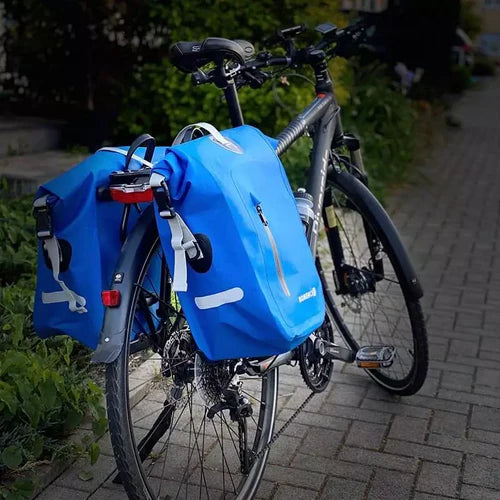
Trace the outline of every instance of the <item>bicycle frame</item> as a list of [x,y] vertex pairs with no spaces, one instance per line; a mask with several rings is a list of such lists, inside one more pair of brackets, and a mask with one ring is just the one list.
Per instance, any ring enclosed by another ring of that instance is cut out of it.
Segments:
[[[277,154],[281,155],[301,136],[311,130],[313,138],[311,166],[306,185],[307,192],[313,196],[314,222],[309,234],[311,251],[315,256],[321,217],[327,225],[327,215],[323,206],[327,179],[358,200],[358,208],[370,216],[368,222],[371,227],[383,227],[401,267],[400,280],[407,283],[414,298],[422,297],[423,292],[396,229],[380,204],[367,188],[358,140],[351,135],[344,134],[331,80],[326,67],[318,67],[316,73],[316,89],[317,97],[278,134]],[[122,307],[107,309],[104,321],[103,332],[108,332],[108,336],[101,335],[101,340],[92,358],[94,362],[112,363],[120,352],[125,341],[126,319],[122,312],[133,299],[135,287],[134,276],[138,276],[139,268],[147,257],[147,249],[151,247],[151,238],[156,234],[153,213],[151,207],[142,214],[140,220],[127,237],[116,270],[125,277],[121,285],[112,284],[111,289],[120,286],[122,297]],[[243,125],[243,118],[234,82],[230,82],[224,90],[233,126]],[[347,171],[333,168],[332,150],[345,145],[350,152],[350,164],[355,170],[354,175]],[[262,361],[256,361],[255,373],[289,362],[293,356],[292,352]],[[342,264],[342,246],[340,240],[331,239],[335,231],[329,231],[328,241],[337,271]],[[337,311],[333,295],[329,289],[325,278],[320,271],[326,299],[331,310]],[[337,312],[337,325],[342,329],[342,316]],[[343,352],[343,362],[351,358],[350,352]],[[349,345],[350,349],[357,350],[357,345]],[[161,282],[168,288],[164,278]]]

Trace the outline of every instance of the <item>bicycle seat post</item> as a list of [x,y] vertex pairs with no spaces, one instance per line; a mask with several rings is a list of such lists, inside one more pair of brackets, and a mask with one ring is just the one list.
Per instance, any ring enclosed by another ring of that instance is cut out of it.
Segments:
[[232,126],[235,127],[243,125],[244,123],[242,112],[239,101],[238,94],[234,78],[230,77],[226,72],[224,61],[222,58],[218,63],[217,74],[214,80],[215,85],[223,90],[228,107]]

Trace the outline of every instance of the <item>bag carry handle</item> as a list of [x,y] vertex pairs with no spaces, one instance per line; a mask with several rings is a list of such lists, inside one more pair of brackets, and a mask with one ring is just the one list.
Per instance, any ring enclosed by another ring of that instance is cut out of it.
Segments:
[[[213,140],[215,142],[226,149],[237,154],[242,154],[243,152],[240,146],[223,136],[216,127],[209,123],[205,122],[198,122],[184,127],[176,136],[172,144],[174,146],[186,142],[186,135],[198,128],[204,130],[209,133]],[[191,138],[187,139],[191,141]]]
[[144,157],[144,161],[151,163],[153,156],[156,143],[155,138],[148,134],[142,134],[133,141],[127,152],[124,169],[127,171],[131,160],[135,155],[134,154],[139,147],[146,145],[146,151]]

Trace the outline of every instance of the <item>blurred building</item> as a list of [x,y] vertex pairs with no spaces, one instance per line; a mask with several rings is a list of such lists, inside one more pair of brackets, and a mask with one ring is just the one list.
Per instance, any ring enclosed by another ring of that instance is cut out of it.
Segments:
[[500,0],[473,0],[476,6],[476,12],[482,17],[483,23],[483,31],[478,40],[478,45],[486,54],[500,58]]

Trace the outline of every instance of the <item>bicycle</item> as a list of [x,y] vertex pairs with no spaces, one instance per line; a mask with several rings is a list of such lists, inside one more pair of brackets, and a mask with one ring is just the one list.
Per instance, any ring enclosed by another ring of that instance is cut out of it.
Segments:
[[[426,332],[420,302],[423,293],[408,256],[388,215],[369,190],[358,138],[344,133],[327,64],[328,57],[353,55],[363,39],[364,25],[356,24],[341,30],[328,23],[316,27],[323,37],[315,46],[296,50],[293,39],[305,29],[302,25],[279,31],[287,55],[275,56],[266,51],[255,55],[253,46],[247,42],[212,37],[201,42],[179,42],[171,48],[172,63],[185,72],[192,73],[195,84],[213,83],[223,89],[233,127],[244,123],[236,89],[244,85],[259,87],[273,75],[264,69],[309,64],[315,72],[316,97],[278,136],[277,154],[282,154],[306,131],[313,137],[312,160],[305,191],[311,196],[314,214],[306,234],[321,277],[327,308],[325,323],[295,350],[265,359],[245,359],[208,362],[196,346],[175,295],[171,291],[171,281],[159,241],[152,208],[146,209],[126,239],[111,288],[121,292],[121,305],[106,312],[100,344],[93,359],[107,362],[106,387],[110,433],[119,473],[115,481],[123,483],[130,499],[146,499],[170,497],[251,499],[258,488],[272,444],[315,394],[325,390],[330,382],[334,360],[356,364],[388,391],[402,396],[417,393],[425,380],[428,363]],[[281,430],[274,433],[278,388],[278,366],[297,363],[311,393]],[[339,334],[345,345],[334,343]],[[210,63],[208,72],[200,69]]]

